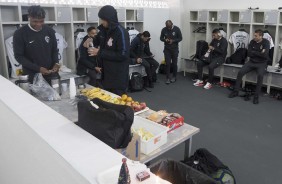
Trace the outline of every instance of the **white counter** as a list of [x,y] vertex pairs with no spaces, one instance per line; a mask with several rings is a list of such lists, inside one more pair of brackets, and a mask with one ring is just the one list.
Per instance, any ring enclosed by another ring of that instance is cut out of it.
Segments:
[[83,130],[79,128],[70,121],[47,106],[12,83],[0,75],[0,156],[1,160],[0,169],[0,183],[3,184],[63,184],[78,184],[96,183],[96,178],[99,173],[108,169],[115,165],[120,164],[123,156]]

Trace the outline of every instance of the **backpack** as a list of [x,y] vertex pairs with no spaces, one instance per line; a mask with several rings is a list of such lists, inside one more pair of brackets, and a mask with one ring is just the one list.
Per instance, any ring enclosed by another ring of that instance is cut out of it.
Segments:
[[208,50],[208,44],[207,42],[203,40],[200,40],[196,42],[196,53],[192,59],[192,60],[195,59],[201,59],[205,54]]
[[245,60],[247,56],[247,49],[245,48],[240,48],[236,50],[234,54],[233,54],[229,57],[226,59],[226,63],[229,64],[238,64],[243,65],[245,62]]
[[142,91],[144,87],[144,82],[143,78],[141,74],[137,72],[132,72],[130,78],[129,83],[129,87],[130,91]]
[[[158,72],[161,74],[166,74],[166,64],[160,64]],[[171,65],[170,69],[170,73],[174,72],[173,71],[173,67],[171,63],[170,67]]]
[[[212,154],[207,150],[203,148],[202,148],[195,151],[194,155],[183,161],[186,164],[203,173],[213,178],[218,181],[222,180],[223,178],[232,178],[228,180],[231,182],[228,184],[236,184],[235,178],[229,168],[220,161],[216,156]],[[221,176],[226,175],[226,177]],[[224,183],[223,181],[220,183]],[[228,173],[228,177],[227,176]]]

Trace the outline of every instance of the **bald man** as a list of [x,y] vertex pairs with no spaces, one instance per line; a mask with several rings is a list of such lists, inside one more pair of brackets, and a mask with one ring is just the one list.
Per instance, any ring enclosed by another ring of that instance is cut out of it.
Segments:
[[[171,20],[167,20],[165,24],[167,26],[162,29],[160,39],[163,43],[164,41],[164,52],[166,64],[166,78],[167,76],[166,84],[170,84],[171,83],[176,82],[177,70],[177,62],[179,50],[178,44],[181,40],[182,42],[182,34],[180,30],[177,26],[174,26]],[[172,63],[173,71],[173,76],[171,79],[170,73],[170,69]]]

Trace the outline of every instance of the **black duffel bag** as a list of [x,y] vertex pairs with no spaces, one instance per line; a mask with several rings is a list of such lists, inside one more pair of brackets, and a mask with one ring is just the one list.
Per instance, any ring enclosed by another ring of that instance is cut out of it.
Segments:
[[[108,145],[114,149],[122,148],[126,148],[128,144],[132,138],[131,128],[134,118],[134,112],[132,108],[128,106],[122,105],[118,105],[111,103],[106,102],[96,98],[90,101],[78,101],[78,120],[77,125]],[[97,108],[92,104],[96,104],[99,108]]]

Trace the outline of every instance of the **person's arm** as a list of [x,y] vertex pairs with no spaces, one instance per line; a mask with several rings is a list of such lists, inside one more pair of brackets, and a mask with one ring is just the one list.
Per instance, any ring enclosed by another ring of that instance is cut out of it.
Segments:
[[147,42],[146,44],[145,42],[144,53],[149,56],[153,56],[153,55],[150,50],[149,42]]
[[259,57],[263,59],[267,59],[269,56],[269,51],[270,45],[269,41],[267,41],[262,44],[263,48],[261,52],[259,51],[250,51],[252,52],[252,56],[254,56]]
[[[80,54],[79,58],[79,62],[86,67],[90,69],[95,69],[95,63],[92,63],[92,62],[88,60],[88,49],[85,47],[84,47],[83,43],[88,39],[84,39],[81,44],[79,48],[79,54]],[[96,56],[91,56],[94,57]]]
[[26,68],[35,72],[40,72],[40,66],[32,62],[27,58],[25,57],[24,52],[25,54],[24,50],[25,46],[24,42],[23,37],[20,33],[18,29],[14,34],[13,39],[13,47],[15,59],[25,68]]
[[57,41],[55,34],[55,31],[54,30],[50,30],[52,31],[50,35],[52,46],[52,67],[53,65],[52,70],[54,72],[58,72],[59,68],[60,68],[58,56],[58,52]]
[[133,39],[130,46],[130,58],[137,58],[138,57],[136,53],[135,52],[138,48],[138,43],[139,45],[138,40],[138,38],[137,37]]
[[166,42],[165,33],[165,29],[163,28],[161,32],[160,39],[162,42]]
[[[222,53],[226,52],[228,46],[227,41],[223,40],[222,42],[221,40],[221,43],[219,47],[214,47],[213,52],[219,53],[220,54],[224,54]],[[222,39],[224,39],[223,37]]]
[[176,31],[176,37],[173,41],[173,43],[177,43],[182,41],[182,35],[181,31],[177,26]]
[[98,56],[102,58],[102,59],[106,59],[106,60],[115,62],[117,61],[122,62],[128,59],[129,54],[130,50],[129,45],[129,37],[128,32],[124,32],[121,28],[118,27],[120,33],[117,39],[118,39],[116,45],[116,49],[114,50],[100,49]]

